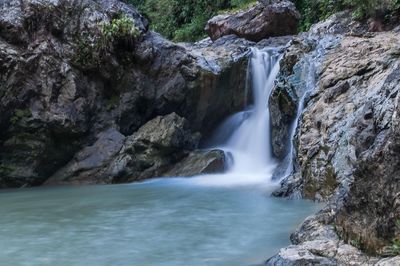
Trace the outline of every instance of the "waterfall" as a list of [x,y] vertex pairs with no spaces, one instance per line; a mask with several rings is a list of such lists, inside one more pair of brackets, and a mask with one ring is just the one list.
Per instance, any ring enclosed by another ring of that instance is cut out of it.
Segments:
[[231,154],[233,161],[230,171],[234,173],[262,172],[274,166],[275,162],[272,153],[270,119],[270,114],[268,106],[268,102],[274,83],[276,77],[279,71],[279,54],[273,50],[263,50],[253,49],[252,54],[249,74],[251,75],[252,84],[253,104],[250,110],[242,114],[243,115],[242,122],[229,139],[223,149]]
[[248,72],[253,97],[252,104],[244,111],[236,114],[227,119],[220,127],[217,131],[212,141],[213,147],[224,150],[230,162],[226,173],[221,175],[210,175],[197,178],[197,181],[208,184],[230,185],[243,184],[266,183],[270,181],[277,163],[273,157],[272,153],[270,119],[270,115],[268,103],[275,79],[279,71],[279,60],[281,56],[277,49],[269,48],[261,50],[253,48],[251,55]]
[[311,40],[318,42],[314,50],[304,56],[299,63],[299,75],[300,83],[297,87],[296,92],[299,99],[296,116],[290,128],[289,141],[289,150],[285,159],[282,163],[284,172],[282,169],[279,175],[278,173],[278,179],[282,179],[287,177],[294,173],[295,169],[295,159],[296,155],[295,151],[294,142],[299,124],[300,126],[301,117],[305,107],[305,103],[310,94],[317,87],[317,72],[327,51],[338,44],[340,39],[339,36],[328,35],[323,38],[317,38],[319,41]]
[[312,60],[314,57],[310,55],[305,57],[303,61],[304,65],[303,66],[303,70],[301,74],[301,79],[303,82],[303,89],[300,93],[299,98],[297,109],[296,116],[290,129],[289,140],[289,149],[287,157],[285,159],[284,163],[286,163],[285,171],[281,177],[285,178],[290,175],[294,172],[295,154],[294,140],[296,135],[297,130],[299,126],[301,116],[303,112],[305,105],[305,101],[311,91],[315,88],[316,82],[316,65]]

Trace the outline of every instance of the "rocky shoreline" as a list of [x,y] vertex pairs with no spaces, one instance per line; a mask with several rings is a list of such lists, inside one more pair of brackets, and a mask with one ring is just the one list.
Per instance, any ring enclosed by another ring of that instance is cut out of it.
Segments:
[[[292,43],[282,62],[282,70],[286,71],[276,87],[279,97],[272,97],[271,101],[283,115],[288,110],[294,110],[299,98],[295,97],[305,86],[297,80],[305,75],[309,66],[301,60],[318,48],[318,43],[328,36],[338,41],[325,47],[327,53],[320,59],[314,57],[313,62],[321,60],[315,71],[315,88],[309,96],[295,139],[297,169],[295,174],[282,181],[280,188],[273,195],[291,198],[305,198],[323,202],[327,202],[327,206],[314,216],[308,218],[291,236],[292,246],[281,250],[279,254],[268,260],[266,265],[400,265],[400,257],[382,259],[378,256],[396,255],[390,251],[394,241],[399,234],[399,229],[396,224],[400,216],[398,177],[400,157],[398,151],[399,91],[399,82],[398,67],[400,62],[398,52],[400,41],[397,28],[386,32],[368,32],[362,24],[351,21],[345,12],[334,16],[322,23],[315,25],[310,31]],[[289,123],[283,116],[272,116],[279,120],[274,123],[281,126],[275,130],[287,130]],[[276,153],[287,144],[278,138],[282,133],[278,132],[276,140]]]

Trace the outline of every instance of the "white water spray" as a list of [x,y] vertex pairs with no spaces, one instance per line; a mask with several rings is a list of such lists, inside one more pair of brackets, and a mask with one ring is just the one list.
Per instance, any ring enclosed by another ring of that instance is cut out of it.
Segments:
[[266,184],[270,183],[276,164],[272,154],[270,119],[270,115],[268,103],[275,79],[279,71],[279,61],[280,55],[276,49],[265,49],[263,50],[253,49],[248,73],[250,77],[252,85],[253,104],[249,110],[236,114],[231,117],[221,126],[216,135],[215,142],[219,143],[218,148],[224,150],[229,158],[231,158],[227,173],[219,175],[210,175],[197,177],[191,180],[194,182],[207,185],[235,185]]

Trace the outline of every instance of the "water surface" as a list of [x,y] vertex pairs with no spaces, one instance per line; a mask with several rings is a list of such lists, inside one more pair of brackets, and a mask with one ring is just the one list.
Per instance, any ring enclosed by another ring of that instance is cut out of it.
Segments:
[[268,197],[266,190],[253,187],[211,187],[194,185],[180,180],[168,179],[139,184],[66,188],[44,188],[1,191],[0,196],[0,265],[56,265],[60,266],[87,265],[158,265],[162,266],[199,265],[251,265],[261,263],[280,248],[288,244],[289,233],[308,215],[316,210],[316,205],[305,201],[290,201]]

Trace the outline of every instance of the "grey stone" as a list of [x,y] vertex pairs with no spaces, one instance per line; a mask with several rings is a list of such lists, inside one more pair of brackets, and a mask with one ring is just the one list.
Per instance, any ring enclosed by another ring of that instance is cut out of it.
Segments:
[[219,15],[208,21],[205,30],[212,40],[214,41],[223,36],[233,34],[252,41],[259,41],[266,38],[271,37],[288,35],[292,35],[296,33],[300,17],[300,15],[292,2],[284,0],[286,1],[275,1],[272,3],[259,3],[247,10],[236,12],[238,13]]

